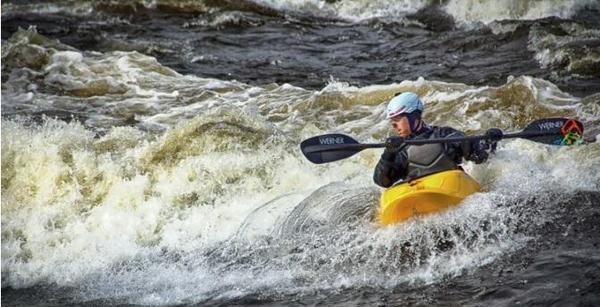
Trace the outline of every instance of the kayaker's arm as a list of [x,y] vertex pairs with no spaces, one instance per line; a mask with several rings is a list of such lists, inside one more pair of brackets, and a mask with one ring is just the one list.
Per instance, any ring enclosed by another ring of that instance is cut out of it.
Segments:
[[391,186],[397,181],[406,177],[408,165],[406,153],[405,151],[396,152],[386,149],[382,155],[375,169],[373,177],[375,183],[380,186],[386,188]]
[[474,161],[477,165],[486,161],[489,155],[487,151],[491,147],[492,153],[495,149],[496,143],[503,138],[503,133],[500,129],[494,128],[486,130],[486,134],[489,138],[487,140],[471,141],[473,142],[464,143],[469,149],[468,153],[464,156],[466,160]]
[[[478,164],[485,162],[488,158],[488,154],[484,147],[479,140],[470,142],[450,143],[446,144],[446,154],[451,157],[453,157],[457,163],[460,163],[463,158],[466,160],[472,161]],[[439,132],[441,134],[437,137],[450,138],[465,137],[464,133],[455,129],[448,127],[442,127]]]
[[486,161],[489,155],[488,154],[484,147],[481,143],[481,141],[474,141],[472,142],[465,142],[463,146],[467,148],[466,152],[467,154],[463,156],[467,160],[475,162],[476,164],[480,164]]

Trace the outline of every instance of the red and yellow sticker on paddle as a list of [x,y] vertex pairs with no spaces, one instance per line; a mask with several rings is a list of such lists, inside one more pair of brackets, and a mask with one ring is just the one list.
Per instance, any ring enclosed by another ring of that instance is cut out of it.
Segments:
[[561,131],[564,138],[560,141],[560,145],[574,145],[583,143],[584,139],[583,138],[583,127],[582,123],[573,119],[567,119],[561,127]]

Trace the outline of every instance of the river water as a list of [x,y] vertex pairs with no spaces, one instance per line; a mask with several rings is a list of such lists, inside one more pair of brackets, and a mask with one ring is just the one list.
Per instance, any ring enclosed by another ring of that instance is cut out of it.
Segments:
[[[12,306],[113,305],[306,305],[495,305],[600,305],[600,144],[594,141],[600,133],[600,8],[598,1],[475,1],[471,0],[337,1],[310,0],[208,1],[6,1],[2,3],[2,305]],[[314,166],[298,151],[301,140],[323,133],[346,133],[364,142],[379,142],[392,133],[383,113],[387,100],[400,90],[417,92],[426,104],[425,121],[477,134],[493,127],[515,132],[537,118],[564,116],[577,118],[585,124],[587,145],[558,148],[522,140],[504,141],[486,164],[463,166],[484,188],[453,209],[383,228],[375,218],[380,190],[372,181],[372,171],[382,151],[372,149],[338,162]]]

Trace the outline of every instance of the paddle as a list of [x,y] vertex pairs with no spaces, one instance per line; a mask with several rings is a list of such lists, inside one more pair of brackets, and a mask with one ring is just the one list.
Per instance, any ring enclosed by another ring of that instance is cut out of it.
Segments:
[[[523,138],[544,144],[555,145],[571,145],[583,143],[583,124],[576,120],[565,118],[547,118],[534,121],[527,126],[523,131],[503,134],[502,139],[517,138]],[[303,153],[308,160],[316,164],[326,163],[340,160],[351,156],[367,148],[379,148],[386,147],[387,143],[362,144],[349,136],[341,134],[326,134],[307,139],[302,142],[300,146]],[[405,140],[403,144],[410,145],[418,145],[440,143],[450,143],[492,139],[492,136],[486,135],[473,136],[433,139],[421,139]]]

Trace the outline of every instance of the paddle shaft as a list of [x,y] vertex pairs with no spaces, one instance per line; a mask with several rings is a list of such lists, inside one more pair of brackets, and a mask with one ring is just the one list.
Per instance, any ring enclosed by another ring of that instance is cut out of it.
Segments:
[[428,144],[474,142],[481,140],[489,140],[498,141],[502,139],[517,138],[523,138],[544,144],[565,146],[585,143],[582,137],[583,133],[583,125],[579,122],[573,119],[563,118],[548,118],[537,120],[531,123],[523,130],[519,132],[507,133],[487,133],[484,135],[430,139],[410,139],[394,144],[384,143],[364,144],[360,143],[351,137],[343,134],[328,134],[317,136],[304,140],[300,145],[302,152],[309,161],[318,164],[340,160],[351,156],[365,149],[372,148],[381,148],[401,145],[400,149],[408,145],[421,145]]
[[[388,145],[385,143],[366,143],[364,144],[361,143],[357,144],[340,144],[307,146],[305,149],[306,152],[318,151],[323,152],[345,150],[354,150],[358,151],[370,148],[383,148]],[[483,135],[479,135],[477,136],[471,136],[435,139],[423,139],[405,140],[403,144],[410,145],[418,145],[438,143],[449,143],[471,141],[481,140],[490,138],[489,136]],[[550,135],[555,135],[557,132],[539,131],[524,131],[518,132],[504,134],[501,139],[512,138],[525,138]]]

